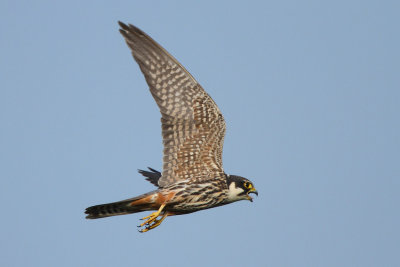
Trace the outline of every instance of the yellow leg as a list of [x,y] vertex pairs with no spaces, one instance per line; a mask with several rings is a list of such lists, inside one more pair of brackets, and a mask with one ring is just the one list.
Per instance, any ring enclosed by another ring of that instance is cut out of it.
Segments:
[[158,217],[165,206],[167,204],[162,204],[158,210],[158,211],[155,212],[151,214],[150,215],[143,218],[141,219],[143,220],[147,220],[143,223],[139,225],[141,226],[138,227],[143,227],[145,225],[149,225],[155,221],[157,217]]
[[139,230],[142,234],[143,233],[155,228],[161,224],[164,219],[168,216],[168,212],[164,212],[164,213],[160,219],[156,220],[153,221],[153,223],[148,225],[145,229]]

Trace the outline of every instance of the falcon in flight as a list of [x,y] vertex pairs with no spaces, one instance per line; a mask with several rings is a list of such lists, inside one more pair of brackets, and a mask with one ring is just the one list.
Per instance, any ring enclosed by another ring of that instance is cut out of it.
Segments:
[[243,177],[226,174],[223,169],[222,158],[223,142],[226,128],[224,118],[216,104],[189,72],[171,55],[149,36],[137,27],[119,22],[120,31],[145,77],[151,93],[161,112],[162,135],[163,141],[163,169],[161,173],[151,168],[147,171],[138,170],[151,183],[158,187],[158,189],[129,199],[107,204],[93,206],[86,209],[87,219],[94,219],[112,216],[129,214],[145,211],[156,211],[142,219],[140,232],[146,232],[160,225],[167,216],[180,215],[220,206],[241,200],[252,200],[250,193],[258,194],[252,182]]

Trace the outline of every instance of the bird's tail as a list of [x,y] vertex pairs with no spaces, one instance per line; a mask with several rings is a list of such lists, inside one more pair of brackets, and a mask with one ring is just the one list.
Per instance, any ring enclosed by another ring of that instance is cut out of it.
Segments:
[[95,219],[113,216],[130,214],[144,211],[153,210],[155,209],[153,201],[151,201],[154,192],[149,192],[151,193],[144,194],[137,197],[116,202],[111,203],[92,206],[87,208],[85,212],[87,214],[86,219]]

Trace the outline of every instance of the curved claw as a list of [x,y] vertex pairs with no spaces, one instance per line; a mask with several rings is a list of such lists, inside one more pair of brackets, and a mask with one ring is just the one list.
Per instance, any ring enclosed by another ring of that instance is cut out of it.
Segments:
[[[139,232],[143,233],[155,228],[159,226],[162,222],[168,215],[168,212],[165,212],[161,215],[163,216],[159,219],[157,219],[152,220],[152,222],[144,224],[147,226],[143,229],[140,229]],[[157,215],[156,219],[157,217],[158,217]]]

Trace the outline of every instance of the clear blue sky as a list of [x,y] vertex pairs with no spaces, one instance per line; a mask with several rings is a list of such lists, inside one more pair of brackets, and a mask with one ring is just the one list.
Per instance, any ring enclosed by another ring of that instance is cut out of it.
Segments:
[[[153,1],[2,1],[0,6],[0,195],[2,214],[0,222],[0,266],[315,266],[400,266],[400,217],[399,213],[400,193],[400,62],[399,1],[393,1]],[[117,20],[137,25],[159,42],[185,66],[217,102],[227,121],[227,133],[224,150],[224,166],[227,173],[242,175],[252,180],[260,193],[253,203],[243,202],[188,215],[169,218],[158,228],[145,234],[137,233],[136,226],[146,213],[87,221],[82,213],[87,206],[124,199],[152,190],[152,185],[143,179],[135,170],[149,166],[160,169],[162,147],[158,111],[140,71],[118,31]]]

